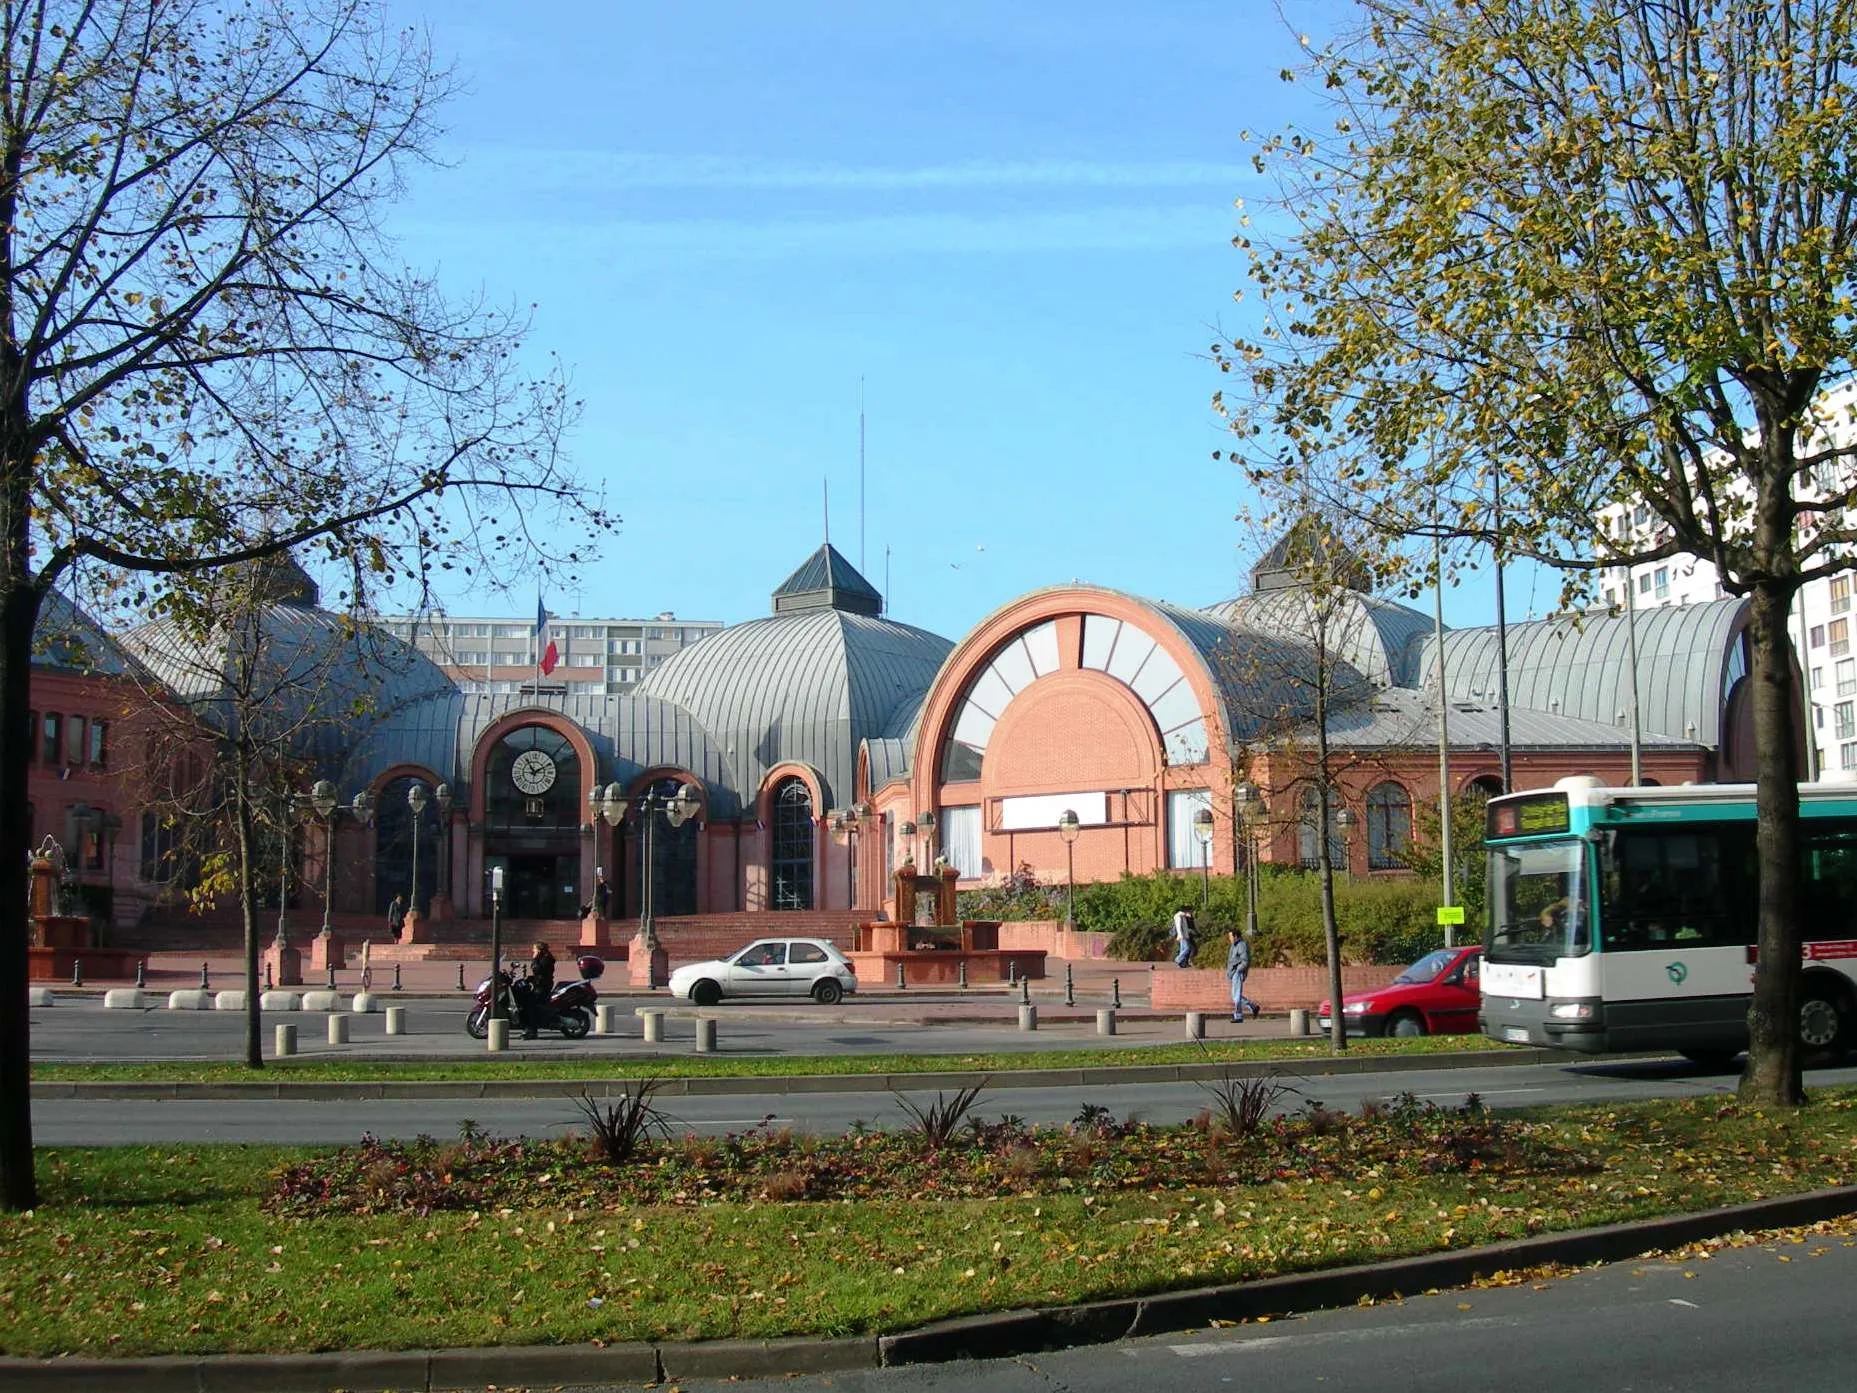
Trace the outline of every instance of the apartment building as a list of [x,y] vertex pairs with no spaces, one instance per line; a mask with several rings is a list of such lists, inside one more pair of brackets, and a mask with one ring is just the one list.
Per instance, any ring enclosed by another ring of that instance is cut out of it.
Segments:
[[[1798,663],[1805,676],[1813,778],[1835,771],[1857,771],[1857,651],[1853,651],[1852,573],[1818,577],[1801,589],[1792,607],[1790,627]],[[1684,555],[1632,566],[1607,568],[1599,573],[1597,598],[1607,607],[1619,611],[1701,603],[1722,598],[1726,593],[1714,564],[1705,559]],[[1664,526],[1645,504],[1636,502],[1610,505],[1597,516],[1601,531],[1612,537],[1640,543],[1654,542]],[[1848,443],[1857,437],[1857,380],[1829,389],[1817,402],[1826,442]],[[1824,493],[1843,486],[1857,467],[1847,462],[1825,466],[1808,491]],[[1814,521],[1807,513],[1799,525],[1809,533]]]
[[[555,643],[558,660],[550,673],[539,677],[540,694],[625,694],[670,656],[722,629],[722,621],[681,619],[668,610],[652,618],[591,618],[552,616],[540,644]],[[410,644],[444,670],[464,693],[507,694],[538,691],[539,651],[534,619],[505,616],[385,616],[380,626]]]

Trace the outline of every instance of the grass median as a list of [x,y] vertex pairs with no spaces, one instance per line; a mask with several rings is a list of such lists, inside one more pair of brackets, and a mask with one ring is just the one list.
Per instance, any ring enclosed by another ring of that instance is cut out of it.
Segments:
[[[271,1061],[260,1071],[229,1060],[126,1061],[34,1063],[31,1076],[36,1082],[271,1083],[285,1082],[352,1083],[531,1080],[548,1082],[632,1078],[643,1068],[666,1078],[836,1076],[885,1076],[960,1071],[994,1075],[1018,1071],[1218,1063],[1319,1061],[1334,1058],[1325,1038],[1280,1038],[1132,1045],[1108,1049],[1086,1047],[1020,1052],[842,1054],[801,1056],[587,1055],[571,1058],[456,1056],[426,1060],[297,1058]],[[1474,1034],[1402,1040],[1368,1039],[1349,1041],[1348,1055],[1373,1056],[1502,1052],[1514,1050]]]
[[1289,1119],[1234,1118],[1213,1094],[1200,1124],[1170,1129],[1118,1124],[1088,1108],[1068,1129],[1027,1129],[1011,1119],[907,1135],[813,1139],[771,1134],[695,1141],[639,1135],[630,1159],[617,1164],[586,1141],[518,1143],[475,1137],[416,1146],[329,1150],[209,1146],[42,1150],[43,1206],[34,1214],[0,1216],[0,1350],[17,1355],[280,1351],[882,1333],[957,1315],[1230,1282],[1705,1208],[1849,1182],[1857,1155],[1857,1094],[1831,1088],[1801,1112],[1769,1116],[1720,1098],[1497,1114],[1405,1103],[1354,1119],[1311,1105]]

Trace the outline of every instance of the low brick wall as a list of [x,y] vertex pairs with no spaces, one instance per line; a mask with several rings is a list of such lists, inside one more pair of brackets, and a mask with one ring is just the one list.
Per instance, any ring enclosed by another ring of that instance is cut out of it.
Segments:
[[1074,960],[1102,959],[1108,957],[1110,934],[1069,930],[1059,920],[1036,920],[1032,921],[1004,921],[999,926],[999,949],[1014,951],[1042,951],[1053,957]]
[[[1150,1004],[1151,1009],[1208,1010],[1229,1014],[1231,1005],[1230,982],[1222,971],[1195,968],[1177,969],[1164,964],[1150,975]],[[1328,995],[1328,974],[1325,966],[1257,968],[1251,971],[1246,978],[1246,994],[1266,1011],[1285,1011],[1297,1007],[1313,1009]],[[1343,995],[1387,985],[1400,969],[1385,965],[1345,965],[1342,969]]]

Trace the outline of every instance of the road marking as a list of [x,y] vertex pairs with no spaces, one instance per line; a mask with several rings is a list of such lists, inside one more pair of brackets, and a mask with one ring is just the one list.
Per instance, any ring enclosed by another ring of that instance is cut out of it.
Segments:
[[1483,1328],[1513,1328],[1522,1322],[1512,1317],[1482,1317],[1465,1319],[1378,1325],[1366,1329],[1316,1332],[1305,1331],[1277,1336],[1263,1336],[1212,1343],[1167,1346],[1169,1352],[1185,1359],[1247,1352],[1285,1343],[1315,1344],[1344,1343],[1383,1339],[1392,1336],[1418,1336],[1430,1339],[1438,1336],[1441,1331]]
[[1680,1298],[1668,1298],[1669,1304],[1672,1304],[1692,1309],[1700,1309],[1696,1303]]

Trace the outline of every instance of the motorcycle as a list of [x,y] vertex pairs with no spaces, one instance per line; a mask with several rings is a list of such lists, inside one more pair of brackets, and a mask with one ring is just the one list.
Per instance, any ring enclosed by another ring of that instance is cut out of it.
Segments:
[[[590,954],[577,958],[578,979],[557,985],[545,1001],[540,1001],[529,981],[526,964],[518,972],[498,971],[499,1013],[506,1019],[539,1029],[558,1030],[568,1039],[580,1039],[589,1034],[593,1023],[593,1008],[598,994],[593,982],[604,973],[604,960]],[[491,997],[491,978],[480,981],[464,1027],[474,1040],[487,1038]]]

